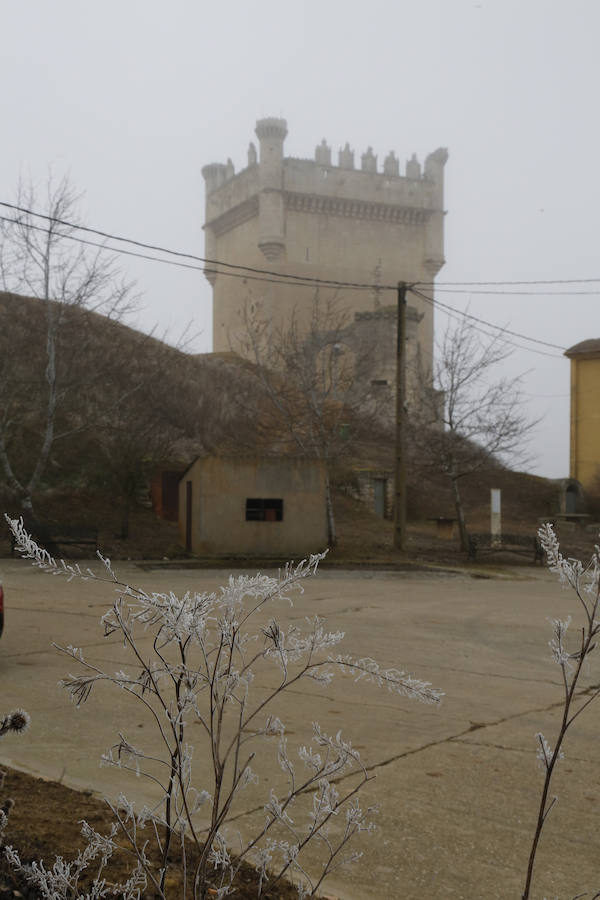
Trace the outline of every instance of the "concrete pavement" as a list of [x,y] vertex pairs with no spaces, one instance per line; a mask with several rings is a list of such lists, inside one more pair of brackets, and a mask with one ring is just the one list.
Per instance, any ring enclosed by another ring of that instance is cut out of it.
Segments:
[[[409,701],[367,685],[338,677],[325,689],[302,682],[279,714],[288,723],[289,747],[310,743],[312,720],[317,719],[324,730],[349,736],[376,779],[366,787],[365,802],[379,806],[377,834],[362,840],[363,860],[327,881],[327,891],[345,900],[389,900],[393,898],[519,898],[542,781],[536,762],[535,732],[542,731],[552,743],[561,709],[560,671],[550,659],[548,617],[577,614],[576,600],[545,571],[519,567],[501,578],[485,579],[460,575],[322,571],[282,616],[293,620],[316,614],[326,616],[328,629],[347,632],[341,651],[371,657],[423,677],[447,693],[439,709]],[[0,566],[6,593],[6,631],[0,643],[0,672],[3,710],[23,705],[33,717],[28,736],[6,738],[1,747],[3,762],[114,798],[123,785],[122,773],[98,766],[99,757],[122,730],[134,745],[152,746],[150,722],[123,693],[102,685],[85,707],[76,711],[56,683],[76,665],[51,648],[52,641],[83,647],[86,657],[114,671],[127,659],[116,637],[103,638],[99,618],[111,600],[111,587],[93,582],[70,582],[35,571],[26,561],[2,560]],[[534,896],[569,900],[580,892],[600,890],[600,859],[597,836],[600,807],[599,702],[580,717],[566,746],[565,759],[557,771],[556,790],[560,798],[542,838]],[[131,563],[117,564],[122,580],[153,590],[208,589],[223,584],[228,572],[143,570]],[[269,758],[258,765],[261,784],[242,795],[235,824],[244,833],[263,820],[262,800],[279,778],[276,760]],[[151,800],[141,780],[126,780],[125,793]],[[199,742],[194,760],[199,785],[207,764]],[[600,657],[583,686],[600,682]],[[258,679],[257,690],[268,687],[268,678]]]

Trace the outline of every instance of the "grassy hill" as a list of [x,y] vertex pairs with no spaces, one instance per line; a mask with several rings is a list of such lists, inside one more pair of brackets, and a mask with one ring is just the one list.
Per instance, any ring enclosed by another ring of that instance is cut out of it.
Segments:
[[[182,556],[176,524],[158,519],[148,504],[148,485],[153,473],[162,467],[185,466],[200,452],[249,452],[256,450],[254,425],[261,415],[260,393],[251,391],[252,370],[233,354],[192,355],[116,321],[86,310],[65,308],[58,362],[66,399],[57,418],[57,438],[34,506],[37,517],[48,522],[97,524],[103,551],[112,557],[157,558]],[[44,305],[33,299],[0,293],[0,396],[7,449],[19,472],[26,472],[43,438],[44,390]],[[393,469],[394,447],[390,430],[383,429],[349,443],[347,456],[333,467],[332,478],[339,543],[331,559],[389,559],[391,554],[392,524],[375,516],[370,506],[357,500],[356,480],[358,471]],[[540,519],[558,511],[558,487],[549,480],[514,471],[495,463],[462,483],[467,524],[471,531],[488,531],[490,488],[501,488],[504,531],[532,533]],[[416,558],[456,559],[456,544],[438,538],[433,518],[455,515],[448,480],[415,464],[408,471],[409,555]],[[20,512],[18,499],[0,479],[0,507],[15,516]],[[281,452],[282,442],[273,433],[270,446],[261,434],[260,452]],[[0,554],[11,549],[5,530],[0,538]]]

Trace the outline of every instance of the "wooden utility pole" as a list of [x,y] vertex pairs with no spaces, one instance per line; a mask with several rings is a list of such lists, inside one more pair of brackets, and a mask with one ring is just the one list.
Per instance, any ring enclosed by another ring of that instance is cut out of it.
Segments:
[[397,291],[398,308],[397,313],[397,357],[396,380],[396,445],[395,478],[394,531],[394,550],[404,550],[406,545],[406,469],[404,444],[405,430],[405,396],[406,340],[405,336],[406,328],[406,296],[407,286],[405,282],[399,282]]

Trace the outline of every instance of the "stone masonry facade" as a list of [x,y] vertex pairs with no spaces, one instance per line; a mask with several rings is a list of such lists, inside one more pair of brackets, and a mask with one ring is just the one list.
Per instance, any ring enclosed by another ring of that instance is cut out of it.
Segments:
[[[207,263],[205,273],[213,288],[213,348],[215,352],[235,350],[245,304],[259,302],[265,317],[276,327],[283,327],[293,314],[300,318],[311,310],[317,288],[291,282],[277,283],[277,274],[373,286],[368,289],[319,286],[320,299],[333,298],[346,311],[356,341],[362,333],[378,342],[378,370],[373,372],[373,382],[392,384],[395,368],[396,297],[392,287],[399,281],[431,283],[444,263],[443,234],[444,217],[443,194],[447,150],[440,148],[426,157],[423,167],[414,155],[406,162],[404,174],[400,175],[400,162],[393,151],[386,156],[381,167],[371,147],[360,156],[360,167],[355,165],[355,154],[348,144],[339,150],[337,165],[332,162],[332,149],[323,139],[311,160],[284,156],[287,122],[281,118],[265,118],[256,123],[257,145],[249,143],[246,168],[236,173],[232,162],[207,164],[202,171],[206,186],[205,258],[275,273],[269,276]],[[421,352],[425,361],[431,360],[433,349],[433,305],[410,294],[407,327],[409,361]],[[258,278],[270,277],[272,281],[254,280]]]

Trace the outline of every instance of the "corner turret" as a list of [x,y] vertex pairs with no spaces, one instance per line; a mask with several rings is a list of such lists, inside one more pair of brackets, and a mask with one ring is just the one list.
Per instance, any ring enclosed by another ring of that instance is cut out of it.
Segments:
[[258,246],[267,260],[275,261],[285,254],[285,241],[283,187],[283,146],[287,131],[287,123],[285,119],[277,118],[265,118],[257,121],[255,131],[259,144],[260,189],[259,202],[259,235]]
[[439,148],[428,155],[425,160],[425,169],[424,173],[426,178],[438,184],[443,184],[443,173],[445,165],[448,159],[448,150],[445,148]]
[[203,167],[201,172],[206,184],[206,194],[208,195],[212,193],[225,182],[227,175],[227,166],[220,163],[211,163]]
[[448,158],[448,150],[444,148],[439,148],[427,156],[425,160],[424,175],[425,180],[433,183],[434,187],[433,194],[433,207],[428,228],[426,233],[424,266],[433,280],[444,264],[444,237],[443,218],[444,168]]

